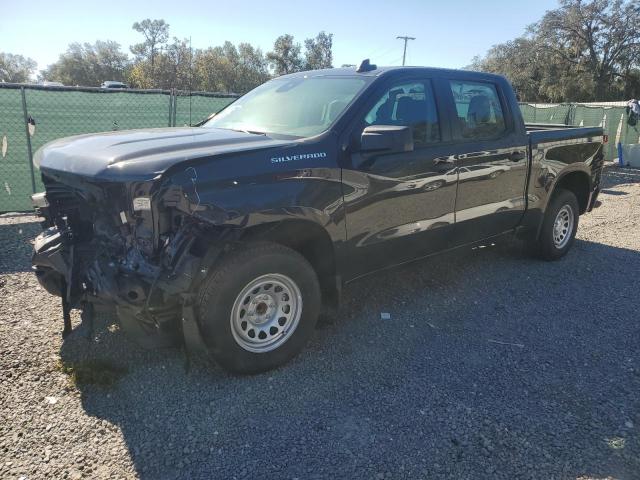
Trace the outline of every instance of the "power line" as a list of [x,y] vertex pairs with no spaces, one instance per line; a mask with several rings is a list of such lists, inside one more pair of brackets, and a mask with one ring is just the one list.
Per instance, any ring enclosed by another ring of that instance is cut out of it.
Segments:
[[415,37],[403,36],[398,36],[395,38],[399,39],[403,39],[404,41],[404,48],[402,60],[402,64],[404,67],[405,63],[406,56],[407,44],[408,40],[413,40],[417,39]]
[[377,61],[379,65],[381,60],[382,59],[393,53],[396,49],[393,47],[382,47],[367,55],[366,56],[365,58],[369,58]]
[[397,55],[397,48],[392,47],[384,51],[380,54],[370,57],[376,59],[378,65],[393,65],[398,64],[401,58],[396,61],[395,58]]

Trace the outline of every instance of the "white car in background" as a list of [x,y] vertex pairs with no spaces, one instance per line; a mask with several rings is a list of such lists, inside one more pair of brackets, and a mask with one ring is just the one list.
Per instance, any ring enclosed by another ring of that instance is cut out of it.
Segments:
[[506,165],[475,165],[467,167],[459,167],[458,170],[459,181],[470,180],[476,178],[487,178],[492,179],[509,170],[511,168]]
[[106,81],[101,84],[100,88],[109,89],[127,89],[130,87],[126,83],[118,81]]
[[454,168],[440,175],[431,176],[418,178],[412,177],[403,178],[399,183],[390,189],[394,191],[417,190],[429,191],[436,190],[448,184],[460,181],[460,182],[469,181],[476,179],[494,179],[512,168],[507,165],[476,165],[474,166]]

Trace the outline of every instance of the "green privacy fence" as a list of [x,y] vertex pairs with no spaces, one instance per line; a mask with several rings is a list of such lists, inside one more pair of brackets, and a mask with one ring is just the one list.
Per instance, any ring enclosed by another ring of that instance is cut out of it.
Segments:
[[627,115],[625,110],[626,102],[607,102],[609,103],[569,104],[541,104],[521,103],[520,107],[526,123],[542,123],[581,126],[602,126],[609,137],[609,141],[604,150],[605,160],[613,160],[617,158],[617,147],[618,143],[625,145],[636,144],[640,143],[640,127],[627,125]]
[[[30,194],[42,190],[39,173],[32,160],[33,153],[48,141],[72,135],[126,129],[192,125],[221,109],[235,99],[237,95],[202,92],[188,92],[172,90],[112,90],[96,88],[66,87],[51,87],[0,83],[0,212],[31,210]],[[605,149],[605,158],[610,161],[617,157],[617,144],[640,144],[638,127],[627,126],[624,102],[604,104],[542,104],[520,103],[525,122],[585,126],[604,126],[610,140]]]
[[219,111],[235,99],[227,96],[222,97],[214,93],[198,92],[197,94],[186,92],[176,92],[174,99],[174,113],[173,126],[188,126],[207,118],[211,114]]
[[37,167],[32,163],[33,154],[44,144],[54,139],[80,134],[129,129],[192,125],[218,111],[235,99],[237,95],[202,92],[186,92],[174,90],[112,90],[96,88],[64,87],[50,87],[0,83],[0,212],[31,210],[30,195],[43,189]]
[[5,89],[0,88],[0,206],[0,211],[15,210],[24,210],[28,208],[30,191],[32,192],[31,164],[27,141],[27,127],[22,104],[21,90]]

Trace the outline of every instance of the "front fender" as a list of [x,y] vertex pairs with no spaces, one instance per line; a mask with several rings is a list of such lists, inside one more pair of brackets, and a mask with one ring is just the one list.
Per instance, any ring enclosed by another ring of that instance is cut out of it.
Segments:
[[250,228],[263,224],[291,220],[301,220],[310,221],[324,228],[329,234],[333,241],[344,241],[346,236],[344,220],[342,187],[339,168],[309,168],[277,174],[270,173],[257,176],[214,179],[209,173],[195,166],[191,166],[177,172],[164,182],[165,188],[160,195],[165,206],[174,207],[180,211],[210,225],[240,228]]

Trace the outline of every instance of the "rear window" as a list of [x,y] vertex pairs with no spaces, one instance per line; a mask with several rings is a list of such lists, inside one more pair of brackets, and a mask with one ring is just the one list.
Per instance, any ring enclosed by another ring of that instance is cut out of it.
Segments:
[[458,119],[458,136],[464,139],[474,139],[478,140],[495,138],[501,136],[506,130],[503,112],[495,85],[489,83],[461,81],[450,81],[450,85],[456,107]]

